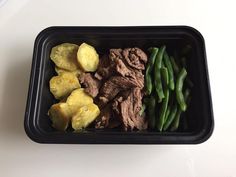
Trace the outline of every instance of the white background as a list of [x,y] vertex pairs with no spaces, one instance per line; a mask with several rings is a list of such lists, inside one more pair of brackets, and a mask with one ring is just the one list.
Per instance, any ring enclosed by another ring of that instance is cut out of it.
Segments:
[[[195,0],[167,0],[163,1],[153,0],[101,0],[97,1],[87,0],[62,1],[56,0],[47,1],[43,0],[38,1],[20,0],[8,0],[0,6],[0,176],[9,177],[64,177],[68,176],[73,177],[152,177],[156,176],[167,177],[236,177],[236,93],[236,53],[236,25],[235,21],[236,11],[233,1],[221,0]],[[42,29],[54,25],[70,25],[75,26],[90,25],[94,26],[102,25],[190,25],[199,30],[205,38],[215,120],[215,129],[211,138],[205,143],[198,145],[71,145],[48,145],[33,143],[24,132],[23,123],[34,40],[36,36]]]

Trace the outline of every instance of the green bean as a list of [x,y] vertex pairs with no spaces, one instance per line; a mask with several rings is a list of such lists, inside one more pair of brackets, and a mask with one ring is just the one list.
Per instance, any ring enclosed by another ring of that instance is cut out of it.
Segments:
[[159,131],[162,131],[165,118],[167,108],[169,100],[169,90],[167,87],[164,92],[165,92],[165,98],[163,100],[162,107],[161,105],[160,115],[157,123],[157,127]]
[[140,109],[139,115],[142,116],[143,116],[146,109],[146,104],[142,104],[141,111]]
[[[190,89],[187,88],[184,93],[185,100],[187,105],[187,108],[190,104],[191,98],[190,93]],[[186,130],[188,125],[187,122],[186,117],[183,117],[183,129]]]
[[147,108],[148,114],[148,119],[149,117],[148,121],[148,124],[151,129],[154,129],[155,128],[156,114],[155,116],[156,108],[156,100],[154,96],[151,96],[149,99],[147,106],[148,106],[148,110]]
[[[180,58],[180,60],[182,67],[189,69],[187,67],[187,60],[186,55],[188,55],[191,51],[192,49],[191,45],[187,44],[189,45],[187,45],[182,49],[181,54],[182,55],[184,56]],[[193,87],[193,83],[188,76],[186,79],[186,83],[188,87],[192,88]]]
[[[179,60],[181,61],[181,65],[185,68],[187,68],[187,66],[186,57],[183,57]],[[188,76],[187,78],[186,76],[186,83],[188,87],[192,88],[193,87],[193,83]]]
[[176,62],[173,56],[170,56],[170,60],[175,74],[177,75],[178,74],[180,70],[179,67]]
[[161,78],[163,78],[163,82],[165,87],[167,88],[169,83],[169,78],[168,71],[166,67],[162,67],[161,70]]
[[153,85],[152,78],[150,72],[151,74],[149,66],[146,70],[145,77],[145,82],[146,94],[149,95],[150,95],[153,89]]
[[152,80],[151,73],[152,72],[156,57],[156,56],[158,52],[158,48],[152,48],[150,49],[151,53],[150,58],[149,58],[146,70],[145,77],[145,81],[146,91],[147,95],[150,95],[153,89],[153,84]]
[[164,62],[168,70],[169,80],[169,88],[172,90],[174,90],[175,87],[174,78],[173,70],[172,65],[170,61],[170,59],[166,51],[164,54]]
[[[186,83],[188,87],[192,88],[193,87],[193,83],[187,75],[186,79]],[[186,57],[183,57],[179,60],[181,60],[181,64],[184,68],[188,68],[187,67]]]
[[179,105],[182,111],[185,111],[186,109],[186,104],[183,94],[182,90],[184,81],[187,75],[187,72],[185,68],[182,68],[180,72],[177,77],[176,86],[176,98]]
[[[182,111],[180,107],[180,106],[176,109],[178,109],[175,117],[174,120],[173,124],[171,126],[171,131],[174,131],[178,129],[179,125],[180,118]],[[186,89],[184,93],[184,98],[185,102],[188,102],[188,100],[190,97],[190,90],[188,89]]]
[[170,111],[171,107],[169,106],[167,106],[166,115],[165,113],[164,125],[166,121],[167,120],[171,110]]
[[169,127],[173,121],[176,115],[177,111],[177,104],[174,104],[172,108],[171,107],[171,111],[166,121],[165,122],[163,130],[166,131]]
[[162,100],[165,96],[164,96],[162,84],[161,79],[161,71],[160,71],[162,64],[163,55],[166,47],[164,46],[162,46],[158,52],[156,58],[154,66],[154,83],[156,92],[158,96],[158,102],[161,102]]
[[179,107],[176,114],[176,115],[174,119],[174,121],[171,126],[171,129],[169,130],[173,131],[177,130],[179,126],[179,122],[182,111]]
[[158,51],[159,49],[155,47],[151,48],[151,53],[150,57],[148,61],[147,67],[151,68],[150,69],[150,72],[152,72],[155,62],[157,54],[158,54]]

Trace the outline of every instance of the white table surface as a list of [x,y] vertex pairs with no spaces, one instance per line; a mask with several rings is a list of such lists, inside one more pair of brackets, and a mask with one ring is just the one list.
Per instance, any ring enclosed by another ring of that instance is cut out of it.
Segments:
[[[236,13],[234,1],[220,0],[213,1],[199,0],[167,0],[163,1],[153,0],[122,0],[118,1],[106,0],[93,1],[89,0],[81,0],[65,1],[53,0],[49,1],[43,0],[36,1],[32,0],[8,0],[0,6],[0,175],[6,177],[67,177],[112,177],[152,177],[156,176],[167,177],[236,177],[236,100],[236,44],[236,26],[235,19]],[[38,144],[32,141],[26,136],[23,126],[24,115],[32,56],[33,43],[36,36],[42,29],[56,25],[70,25],[74,26],[93,25],[190,25],[199,30],[205,38],[215,120],[215,128],[212,137],[205,143],[198,145],[70,145],[56,145]]]

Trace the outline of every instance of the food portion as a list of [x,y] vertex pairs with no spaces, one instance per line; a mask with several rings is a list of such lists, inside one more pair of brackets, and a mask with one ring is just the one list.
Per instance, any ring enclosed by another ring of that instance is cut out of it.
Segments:
[[78,108],[78,109],[76,113],[72,118],[72,126],[74,130],[80,130],[87,127],[90,123],[94,121],[100,113],[98,106],[92,103]]
[[50,109],[49,110],[49,116],[52,122],[52,126],[56,129],[58,130],[65,131],[67,128],[69,124],[71,115],[70,110],[67,104],[65,103],[59,103],[52,105]]
[[149,128],[154,130],[163,131],[175,131],[179,128],[180,118],[182,113],[186,111],[190,101],[190,90],[193,85],[189,77],[187,77],[187,71],[186,58],[183,56],[174,56],[177,58],[181,57],[181,60],[177,64],[177,60],[172,56],[168,55],[166,46],[161,46],[160,49],[156,47],[150,48],[150,55],[145,74],[145,91],[146,89],[145,103],[144,103],[147,108],[147,114],[149,121]]
[[81,73],[80,79],[79,77],[80,82],[85,88],[85,92],[87,93],[94,98],[98,95],[101,83],[98,79],[97,79],[90,73],[83,73],[82,75]]
[[[100,60],[108,60],[100,62],[105,64],[99,65],[98,70],[95,74],[96,77],[99,78],[102,84],[100,91],[98,95],[98,104],[101,109],[101,115],[96,120],[95,128],[109,128],[110,123],[117,122],[116,125],[121,125],[125,131],[135,129],[139,130],[143,130],[147,128],[147,123],[145,117],[139,115],[142,106],[142,102],[144,82],[144,77],[143,72],[145,68],[145,64],[147,61],[147,56],[141,49],[137,48],[128,48],[123,50],[121,49],[110,49],[108,57],[104,57]],[[112,71],[112,73],[106,74],[107,71]],[[107,111],[111,112],[108,115]],[[112,127],[114,128],[114,124]]]
[[53,47],[50,57],[55,64],[55,70],[58,75],[52,77],[49,83],[51,92],[59,102],[51,106],[49,110],[49,114],[53,127],[58,130],[65,131],[70,125],[76,131],[80,131],[87,128],[104,129],[111,129],[116,128],[124,131],[143,130],[148,129],[158,131],[174,131],[178,130],[182,113],[186,111],[188,107],[190,98],[190,90],[193,85],[187,74],[187,65],[186,58],[192,47],[188,46],[189,51],[184,49],[177,55],[169,56],[167,46],[155,47],[150,47],[146,52],[138,47],[110,49],[99,57],[98,53],[94,47],[88,44],[84,43],[80,45],[66,43]]
[[83,106],[93,103],[93,101],[92,97],[91,97],[85,92],[83,88],[79,88],[79,89],[74,90],[67,99],[66,103],[67,103],[73,115],[74,114],[75,114],[78,109]]
[[63,73],[57,76],[53,76],[49,82],[51,94],[52,93],[56,99],[62,99],[68,96],[74,89],[79,88],[80,88],[80,84],[78,78],[73,73],[69,73]]
[[96,71],[97,67],[99,63],[99,56],[94,48],[94,47],[91,46],[85,43],[82,43],[79,47],[77,54],[77,59],[78,63],[84,71],[88,72],[92,72]]
[[78,45],[69,43],[65,43],[61,44],[52,48],[50,56],[51,60],[54,62],[57,67],[63,69],[71,71],[74,71],[78,69],[77,57]]
[[[89,45],[84,43],[80,52],[79,55],[82,59],[85,64],[84,59],[87,55],[90,63],[83,68],[81,68],[81,63],[78,63],[77,56],[79,46],[75,44],[64,43],[54,47],[53,46],[50,56],[55,65],[55,70],[58,76],[54,76],[50,79],[49,84],[50,91],[57,100],[59,100],[59,103],[53,104],[48,112],[50,118],[52,122],[52,126],[56,129],[62,131],[66,131],[71,123],[74,130],[78,130],[86,127],[99,115],[100,111],[97,105],[92,102],[94,102],[93,97],[90,96],[89,92],[95,97],[93,90],[93,86],[94,82],[91,82],[92,77],[89,73],[85,73],[84,70],[87,66],[92,67],[97,67],[96,65],[98,56],[94,48]],[[82,84],[90,88],[81,88],[81,84]],[[81,81],[78,80],[81,79]]]

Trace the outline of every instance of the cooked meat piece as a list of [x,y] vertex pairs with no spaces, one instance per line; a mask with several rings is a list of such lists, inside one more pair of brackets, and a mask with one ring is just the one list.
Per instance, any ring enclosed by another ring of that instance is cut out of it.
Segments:
[[137,48],[127,48],[125,49],[124,49],[122,53],[124,57],[124,58],[128,64],[132,67],[140,70],[144,70],[145,68],[145,64],[147,61],[147,56],[141,49]]
[[133,89],[131,92],[133,93],[131,93],[133,97],[133,109],[136,117],[141,114],[139,114],[139,113],[141,109],[142,105],[142,91],[138,88]]
[[128,76],[132,75],[132,71],[127,67],[121,59],[114,59],[115,65],[116,65],[115,69],[117,73],[124,77],[127,76]]
[[101,111],[100,115],[99,116],[96,120],[95,123],[95,127],[96,129],[109,128],[113,128],[117,127],[121,125],[121,120],[117,118],[113,115],[113,110],[112,112],[111,104],[107,104]]
[[109,125],[109,121],[112,115],[111,105],[109,104],[107,105],[106,106],[106,107],[102,109],[100,114],[98,118],[97,118],[95,122],[96,122],[95,124],[95,128],[99,129],[104,128],[105,128]]
[[129,77],[136,81],[138,87],[143,88],[144,86],[144,76],[141,71],[142,70],[138,70],[125,65],[125,64],[122,59],[117,58],[113,58],[113,60],[115,64],[115,69],[117,73],[124,77]]
[[111,100],[115,98],[118,93],[123,90],[126,90],[132,88],[140,86],[136,79],[126,77],[118,76],[112,76],[109,80],[105,82],[103,86],[102,86],[100,90],[100,94],[99,98],[100,102],[99,105],[102,107],[106,104]]
[[100,95],[99,98],[98,104],[100,108],[104,107],[104,105],[105,105],[114,98],[115,98],[118,93],[122,90],[122,88],[118,88],[115,84],[112,83],[110,84],[105,88],[103,93],[101,97]]
[[144,86],[144,76],[142,72],[145,68],[145,64],[147,61],[147,56],[141,49],[137,48],[128,48],[124,50],[120,49],[110,49],[109,58],[107,56],[103,56],[98,67],[98,69],[94,76],[94,77],[103,82],[103,84],[100,89],[98,97],[95,99],[97,102],[101,110],[101,114],[96,120],[95,128],[113,128],[118,126],[121,124],[125,131],[135,129],[142,130],[147,128],[147,123],[144,117],[141,117],[139,114],[142,104],[142,90]]
[[136,81],[139,88],[143,88],[144,86],[144,75],[142,74],[143,73],[137,70],[134,70],[134,74],[135,73],[133,77],[134,77]]
[[99,92],[100,85],[101,85],[100,81],[91,75],[91,73],[85,73],[81,75],[79,79],[81,83],[85,88],[85,92],[92,96],[93,98],[97,96]]
[[118,118],[120,116],[121,112],[120,108],[120,104],[124,99],[124,97],[122,96],[117,96],[114,100],[112,104],[112,108],[115,113],[117,116]]
[[115,59],[122,59],[123,58],[122,53],[122,49],[110,49],[109,58],[113,61]]
[[135,128],[139,130],[143,130],[147,128],[147,123],[144,118],[139,115],[139,111],[141,110],[142,102],[142,96],[141,89],[139,88],[135,88],[131,90],[129,95],[127,98],[121,97],[115,100],[112,106],[113,110],[116,112],[117,116],[121,119],[123,124],[123,128],[127,131],[128,130],[132,130]]
[[123,88],[124,89],[130,89],[134,87],[138,87],[139,86],[137,80],[136,80],[133,78],[118,76],[114,76],[110,78],[110,81],[114,83],[119,87]]
[[100,58],[99,63],[97,70],[95,74],[95,77],[99,80],[106,79],[111,76],[112,76],[114,69],[114,65],[112,61],[107,55],[104,55]]

